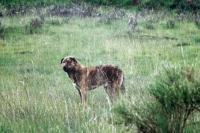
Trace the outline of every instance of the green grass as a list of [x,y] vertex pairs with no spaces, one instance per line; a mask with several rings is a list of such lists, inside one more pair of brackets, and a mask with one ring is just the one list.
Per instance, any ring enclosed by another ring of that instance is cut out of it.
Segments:
[[[109,23],[99,21],[97,18],[82,18],[74,17],[69,19],[61,17],[46,17],[43,26],[32,34],[28,33],[23,27],[30,22],[31,16],[4,17],[2,21],[5,36],[0,41],[0,132],[78,132],[89,133],[97,132],[101,133],[110,132],[121,132],[128,131],[125,126],[112,125],[112,114],[111,110],[112,106],[108,104],[105,91],[104,93],[103,87],[87,92],[88,104],[86,110],[83,110],[77,90],[72,86],[71,82],[62,69],[60,61],[65,55],[72,55],[85,65],[115,64],[123,70],[126,76],[126,87],[132,98],[132,100],[149,98],[144,88],[154,79],[154,75],[161,67],[167,63],[192,66],[199,70],[200,66],[200,36],[199,38],[200,30],[194,23],[186,21],[176,21],[176,28],[166,28],[168,18],[174,18],[170,13],[164,16],[160,16],[152,14],[138,20],[138,31],[132,32],[127,25],[128,19],[126,18],[114,20]],[[188,43],[188,45],[181,47],[176,44]],[[156,21],[147,21],[148,18],[155,19],[159,19]],[[148,28],[148,26],[153,26],[153,28]],[[188,127],[188,129],[193,130],[193,128]],[[135,11],[129,11],[131,14]]]

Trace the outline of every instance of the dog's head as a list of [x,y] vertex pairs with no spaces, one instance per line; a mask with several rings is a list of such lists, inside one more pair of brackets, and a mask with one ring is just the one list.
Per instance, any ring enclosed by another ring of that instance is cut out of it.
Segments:
[[76,61],[75,57],[71,56],[66,56],[68,57],[65,57],[61,59],[61,63],[63,67],[63,70],[66,72],[70,72],[74,71],[77,63],[77,59]]

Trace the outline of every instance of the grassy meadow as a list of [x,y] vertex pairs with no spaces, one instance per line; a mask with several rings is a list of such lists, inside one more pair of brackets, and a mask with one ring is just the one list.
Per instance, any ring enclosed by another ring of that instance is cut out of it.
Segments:
[[[133,125],[132,130],[127,130],[126,126],[113,124],[112,104],[108,103],[107,96],[103,87],[87,92],[87,107],[84,111],[80,103],[80,98],[77,91],[73,86],[67,75],[63,71],[59,61],[65,56],[70,55],[75,56],[81,63],[87,66],[105,64],[115,64],[124,71],[126,80],[126,88],[133,102],[141,101],[148,99],[149,95],[146,90],[146,88],[154,78],[154,75],[164,66],[168,64],[183,66],[192,67],[198,70],[200,66],[200,26],[194,23],[190,13],[186,14],[184,18],[178,18],[174,12],[160,11],[146,11],[145,15],[139,17],[136,28],[133,32],[128,24],[129,16],[134,16],[137,11],[131,10],[126,10],[127,16],[111,20],[102,20],[98,16],[82,18],[77,16],[73,16],[69,18],[60,16],[49,16],[45,17],[42,27],[35,29],[33,34],[26,30],[26,25],[29,24],[31,19],[37,16],[37,14],[32,14],[11,16],[5,16],[0,19],[3,30],[3,35],[0,40],[0,132],[11,133],[36,132],[41,133],[48,132],[96,133],[109,133],[132,132],[138,132]],[[110,9],[99,7],[99,12],[108,12]],[[190,132],[197,133],[197,128],[191,128]],[[198,122],[200,118],[195,115],[193,119]],[[169,21],[173,21],[176,25],[169,25]]]

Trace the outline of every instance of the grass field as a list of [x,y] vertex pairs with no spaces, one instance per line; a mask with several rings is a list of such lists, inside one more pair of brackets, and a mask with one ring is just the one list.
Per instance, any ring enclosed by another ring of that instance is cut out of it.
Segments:
[[[178,19],[174,13],[165,13],[159,10],[159,13],[154,12],[150,12],[138,19],[138,24],[135,31],[131,31],[131,27],[128,24],[128,18],[126,17],[109,21],[101,21],[96,17],[86,18],[82,18],[75,16],[71,18],[50,16],[46,17],[44,23],[41,28],[37,29],[31,34],[24,29],[24,26],[30,22],[34,15],[6,17],[1,18],[1,26],[4,27],[3,36],[0,40],[0,132],[12,133],[33,132],[60,132],[103,133],[110,132],[114,133],[125,132],[137,132],[134,128],[130,131],[126,130],[125,126],[113,124],[112,113],[112,106],[108,102],[106,94],[103,87],[87,92],[88,104],[87,108],[83,111],[78,93],[67,76],[62,69],[60,61],[65,55],[73,55],[84,65],[114,64],[120,67],[124,71],[126,78],[126,87],[133,100],[144,99],[149,96],[145,89],[154,78],[154,76],[164,65],[169,64],[193,67],[196,69],[200,69],[200,28],[193,22],[186,18],[182,20]],[[171,27],[167,24],[171,20],[175,21],[175,26]],[[127,13],[135,15],[135,11],[128,10]],[[197,132],[195,128],[192,132]],[[198,120],[200,118],[193,118]]]

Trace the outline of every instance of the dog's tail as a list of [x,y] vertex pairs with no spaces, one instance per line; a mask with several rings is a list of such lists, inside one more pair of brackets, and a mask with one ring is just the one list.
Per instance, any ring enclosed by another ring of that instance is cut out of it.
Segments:
[[123,73],[121,79],[119,79],[119,84],[120,82],[119,86],[120,84],[120,90],[123,95],[126,95],[125,80],[124,74]]

